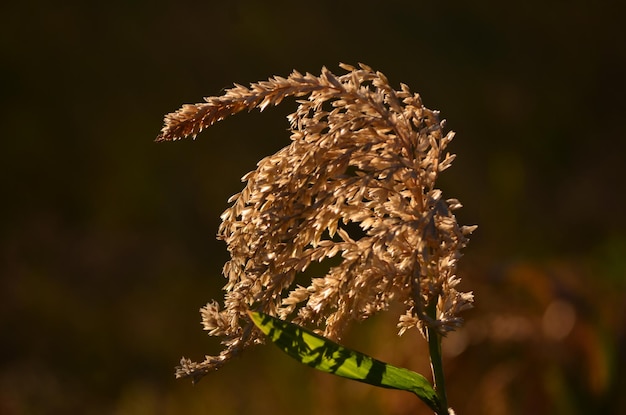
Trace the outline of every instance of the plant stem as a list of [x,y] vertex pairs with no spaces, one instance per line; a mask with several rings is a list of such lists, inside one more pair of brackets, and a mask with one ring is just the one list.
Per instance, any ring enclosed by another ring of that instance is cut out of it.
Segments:
[[[441,334],[434,328],[428,327],[427,330],[431,367],[433,375],[434,388],[437,393],[440,403],[441,412],[437,415],[448,415],[448,406],[446,393],[441,350]],[[437,302],[438,297],[435,297],[426,308],[426,312],[431,319],[436,320]]]

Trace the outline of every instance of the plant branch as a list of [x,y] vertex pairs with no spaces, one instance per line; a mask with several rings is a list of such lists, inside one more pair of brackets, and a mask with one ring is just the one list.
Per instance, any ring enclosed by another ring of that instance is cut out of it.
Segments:
[[[441,341],[442,337],[436,328],[428,326],[427,331],[429,351],[433,376],[434,387],[439,399],[440,405],[440,411],[437,415],[448,415],[448,408],[442,359],[441,346]],[[436,320],[437,304],[438,295],[431,300],[426,309],[427,314],[433,322]]]

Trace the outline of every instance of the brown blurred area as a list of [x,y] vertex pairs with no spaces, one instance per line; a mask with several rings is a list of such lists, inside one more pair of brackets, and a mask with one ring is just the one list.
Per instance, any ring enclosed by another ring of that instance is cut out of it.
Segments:
[[[2,191],[0,240],[0,414],[382,414],[428,414],[427,408],[411,395],[350,382],[301,367],[270,346],[256,348],[198,384],[174,379],[173,369],[182,355],[196,360],[219,351],[219,343],[202,333],[198,309],[212,298],[219,298],[226,250],[214,237],[228,197],[242,188],[239,179],[260,159],[288,143],[286,115],[296,108],[293,100],[262,113],[241,114],[202,133],[196,140],[154,144],[164,114],[238,83],[244,84],[297,70],[318,74],[323,64],[339,74],[338,62],[365,63],[385,73],[394,85],[404,82],[421,95],[427,107],[440,110],[457,136],[451,148],[459,157],[439,181],[445,195],[461,199],[460,223],[479,225],[460,265],[465,289],[475,291],[476,307],[466,314],[467,325],[444,341],[449,400],[459,414],[626,414],[626,269],[624,156],[626,148],[626,36],[624,7],[617,2],[467,2],[361,1],[274,2],[210,1],[196,2],[5,2],[0,7],[0,184]],[[415,332],[397,339],[393,311],[355,327],[347,344],[389,362],[428,373],[425,343]]]

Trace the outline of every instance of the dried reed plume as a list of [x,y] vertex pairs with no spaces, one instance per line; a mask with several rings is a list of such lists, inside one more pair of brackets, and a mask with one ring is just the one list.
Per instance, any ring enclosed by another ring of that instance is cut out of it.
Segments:
[[[324,67],[320,76],[293,72],[288,78],[277,77],[245,87],[238,84],[221,96],[207,98],[205,103],[187,105],[165,117],[165,125],[156,141],[175,140],[196,135],[210,125],[240,111],[277,105],[287,96],[309,97],[298,101],[297,111],[288,117],[291,127],[291,144],[259,162],[257,169],[241,178],[247,183],[242,192],[231,197],[232,206],[223,213],[218,237],[227,243],[231,258],[222,269],[227,281],[223,309],[214,300],[201,309],[203,325],[210,335],[223,337],[224,350],[217,356],[208,356],[199,364],[183,358],[176,377],[192,376],[195,380],[222,365],[249,345],[262,342],[262,336],[247,318],[246,309],[252,308],[304,325],[313,325],[327,337],[339,339],[349,321],[365,319],[388,306],[392,300],[404,304],[405,310],[398,323],[400,334],[413,326],[419,329],[434,328],[443,334],[461,324],[459,312],[472,306],[473,295],[455,290],[460,280],[456,277],[457,261],[469,235],[476,227],[459,226],[452,211],[462,206],[456,199],[445,200],[435,185],[437,176],[451,165],[454,155],[443,152],[455,134],[445,133],[437,112],[424,107],[419,96],[403,84],[398,92],[391,88],[385,76],[361,64],[359,68],[341,64],[348,73],[337,77]],[[308,286],[293,286],[296,275],[305,271],[311,263],[337,256],[336,263],[325,275],[312,278]],[[436,316],[425,311],[436,304]]]

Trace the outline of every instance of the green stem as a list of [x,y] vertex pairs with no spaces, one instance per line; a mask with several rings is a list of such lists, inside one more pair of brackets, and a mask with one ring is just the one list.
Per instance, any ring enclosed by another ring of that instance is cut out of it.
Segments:
[[[448,406],[446,393],[441,350],[441,334],[434,328],[428,327],[427,331],[432,373],[433,373],[434,388],[437,393],[440,403],[441,412],[437,415],[448,415]],[[438,297],[434,297],[426,309],[426,313],[431,319],[436,320],[437,302]]]

